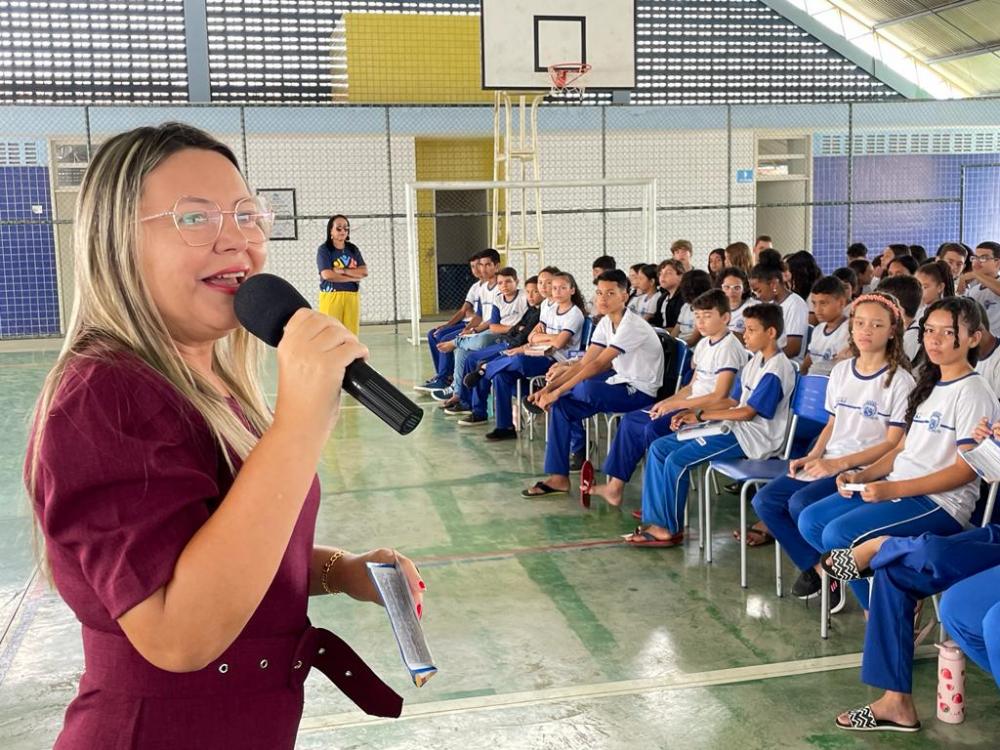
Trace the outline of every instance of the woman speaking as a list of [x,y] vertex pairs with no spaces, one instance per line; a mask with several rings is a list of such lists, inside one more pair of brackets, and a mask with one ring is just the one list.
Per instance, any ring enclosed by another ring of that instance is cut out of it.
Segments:
[[[277,351],[279,392],[272,413],[258,383],[259,343],[238,326],[232,300],[242,281],[262,269],[273,213],[247,186],[231,150],[199,129],[174,123],[118,134],[97,151],[82,183],[75,220],[75,303],[63,350],[42,387],[24,470],[54,583],[82,624],[85,669],[77,696],[68,708],[56,748],[292,748],[301,714],[305,674],[315,665],[368,713],[398,715],[400,701],[336,635],[309,625],[307,596],[340,592],[362,601],[379,601],[365,563],[397,559],[392,549],[357,554],[313,544],[320,493],[315,466],[338,417],[341,383],[347,365],[368,352],[338,320],[304,308],[291,317]],[[424,585],[411,561],[399,556],[420,615]]]

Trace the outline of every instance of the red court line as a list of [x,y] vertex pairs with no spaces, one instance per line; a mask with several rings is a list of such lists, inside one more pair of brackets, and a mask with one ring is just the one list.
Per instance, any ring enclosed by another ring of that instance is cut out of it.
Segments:
[[622,541],[616,539],[602,539],[598,540],[585,540],[544,546],[520,548],[509,550],[500,550],[468,553],[464,554],[426,557],[414,561],[419,565],[429,565],[446,563],[479,561],[493,559],[508,559],[521,554],[536,554],[594,548],[620,546]]

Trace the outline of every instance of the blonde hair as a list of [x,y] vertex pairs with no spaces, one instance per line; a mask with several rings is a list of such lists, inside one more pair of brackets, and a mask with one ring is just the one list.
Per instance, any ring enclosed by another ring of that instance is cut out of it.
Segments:
[[[27,462],[26,484],[30,497],[35,497],[39,457],[48,415],[70,364],[83,358],[104,359],[117,352],[133,355],[159,374],[203,419],[233,471],[233,456],[244,459],[270,424],[272,415],[264,398],[259,378],[264,347],[241,327],[225,336],[214,345],[213,369],[239,403],[251,429],[246,426],[213,387],[184,361],[174,343],[141,275],[139,205],[146,177],[169,156],[188,148],[215,151],[240,168],[232,150],[202,130],[178,123],[167,123],[157,127],[143,127],[112,137],[97,150],[84,176],[76,207],[73,242],[75,260],[74,301],[64,343],[56,362],[45,380],[33,414],[34,429]],[[36,523],[35,536],[37,552],[38,530]]]

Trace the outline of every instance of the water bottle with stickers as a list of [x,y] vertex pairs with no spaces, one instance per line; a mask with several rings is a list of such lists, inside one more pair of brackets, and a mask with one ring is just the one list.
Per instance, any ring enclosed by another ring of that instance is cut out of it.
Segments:
[[961,650],[954,641],[949,640],[936,645],[939,651],[938,664],[937,718],[944,722],[956,724],[963,722],[965,717],[965,694],[964,690],[965,674],[965,656]]

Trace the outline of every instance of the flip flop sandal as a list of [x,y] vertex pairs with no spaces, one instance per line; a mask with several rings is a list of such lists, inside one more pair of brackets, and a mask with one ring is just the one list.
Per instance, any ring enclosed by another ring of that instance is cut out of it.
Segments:
[[821,567],[832,577],[845,582],[872,577],[873,573],[870,567],[860,571],[851,548],[838,548],[831,551],[821,562]]
[[[766,546],[775,542],[774,536],[767,531],[755,528],[751,526],[747,530],[747,547],[752,548]],[[740,538],[740,532],[738,529],[733,531],[733,536],[738,542]],[[760,541],[754,541],[755,536]]]
[[545,411],[532,402],[529,402],[527,397],[522,398],[522,403],[525,409],[530,413],[536,415],[543,415]]
[[591,505],[591,491],[594,485],[594,469],[592,463],[585,460],[581,468],[580,491],[580,500],[582,507],[590,509]]
[[634,519],[642,521],[642,514],[641,510],[632,510],[631,515]]
[[[532,487],[521,491],[521,496],[525,498],[535,498],[554,495],[568,494],[568,490],[561,490],[552,487],[540,481],[535,483]],[[542,490],[539,492],[531,492],[531,490]]]
[[847,711],[849,724],[842,724],[838,717],[835,721],[836,727],[850,731],[885,731],[905,733],[913,733],[922,729],[919,721],[912,725],[906,725],[883,719],[876,719],[870,705],[860,708]]
[[668,540],[662,540],[657,538],[640,526],[636,528],[632,534],[622,536],[626,545],[638,547],[648,547],[663,548],[677,546],[683,542],[683,534],[678,534],[673,536]]

